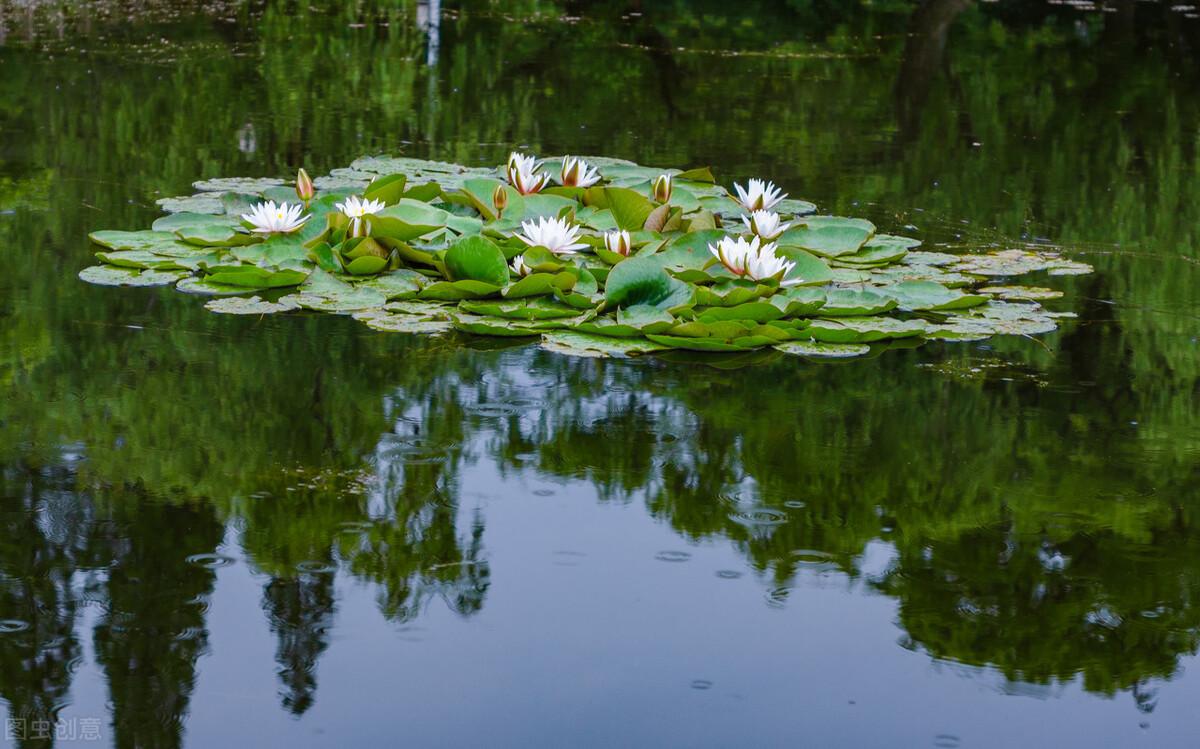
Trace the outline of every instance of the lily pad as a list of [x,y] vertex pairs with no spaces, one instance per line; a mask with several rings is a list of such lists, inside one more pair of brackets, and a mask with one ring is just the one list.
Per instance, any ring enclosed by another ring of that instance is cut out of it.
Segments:
[[806,330],[813,339],[827,343],[867,343],[887,339],[914,337],[923,334],[928,327],[923,320],[900,320],[888,317],[855,317],[857,318],[822,319],[814,320]]
[[830,343],[818,341],[789,341],[774,345],[776,349],[784,353],[808,357],[821,358],[851,358],[870,353],[870,345],[858,343]]
[[910,311],[940,311],[969,308],[988,302],[988,296],[964,293],[955,289],[951,289],[932,281],[905,281],[886,287],[881,291],[897,300],[900,309]]
[[811,253],[828,257],[834,257],[855,254],[875,235],[875,227],[871,222],[859,219],[830,216],[812,216],[804,219],[803,223],[787,230],[777,241],[780,246],[801,248]]
[[86,267],[77,275],[80,279],[91,284],[109,286],[157,286],[170,285],[187,275],[184,271],[141,270],[130,268],[124,268],[108,265]]
[[622,356],[635,356],[664,350],[666,347],[645,339],[630,339],[595,335],[574,331],[556,331],[543,335],[540,346],[545,349],[568,355],[595,358]]
[[218,313],[244,315],[260,315],[271,314],[289,311],[299,308],[298,304],[286,297],[276,302],[266,301],[256,296],[248,297],[235,297],[231,296],[210,301],[205,304],[206,309]]

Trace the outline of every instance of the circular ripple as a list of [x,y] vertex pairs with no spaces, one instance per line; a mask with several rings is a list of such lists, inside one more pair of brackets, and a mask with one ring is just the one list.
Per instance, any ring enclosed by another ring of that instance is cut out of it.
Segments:
[[716,572],[716,576],[723,579],[740,579],[744,574],[735,570],[720,570]]
[[232,557],[214,553],[202,553],[189,556],[184,560],[191,564],[209,569],[214,569],[231,565],[237,561]]
[[793,509],[801,509],[806,507],[806,502],[798,500],[788,500],[783,503],[786,508]]
[[497,418],[514,415],[520,411],[518,407],[509,403],[486,403],[469,407],[465,410],[468,414],[484,418]]
[[787,522],[788,518],[784,512],[768,508],[755,508],[731,513],[729,517],[733,521],[746,526],[776,526]]
[[711,680],[701,679],[695,679],[690,684],[690,688],[697,690],[708,690],[712,688],[714,684]]
[[542,497],[547,497],[555,495],[557,493],[553,490],[549,489],[537,489],[532,492],[535,496]]
[[295,569],[301,573],[314,574],[321,574],[332,573],[336,571],[336,566],[330,563],[318,561],[301,561],[295,565]]
[[668,562],[685,562],[691,559],[691,553],[685,551],[663,550],[654,555],[656,560]]
[[21,620],[11,619],[2,619],[0,622],[0,634],[5,634],[21,632],[29,629],[31,625],[27,622]]

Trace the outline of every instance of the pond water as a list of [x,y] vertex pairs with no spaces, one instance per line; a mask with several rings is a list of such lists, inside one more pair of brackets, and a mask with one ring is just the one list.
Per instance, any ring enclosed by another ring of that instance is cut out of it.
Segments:
[[[123,746],[783,745],[833,747],[1194,746],[1200,727],[1200,324],[1200,23],[1188,6],[1118,1],[1105,8],[1035,2],[736,3],[287,3],[0,2],[0,675],[8,744],[28,746],[91,740]],[[542,154],[600,154],[671,166],[712,166],[724,184],[761,174],[831,213],[858,215],[938,249],[1056,248],[1097,268],[1093,275],[1048,280],[1067,295],[1050,306],[1080,314],[1052,335],[897,349],[839,364],[785,357],[582,360],[503,340],[382,334],[335,315],[229,318],[174,290],[94,288],[74,276],[93,261],[89,230],[145,227],[158,214],[153,201],[209,176],[319,174],[373,152],[485,165],[499,163],[514,145]]]

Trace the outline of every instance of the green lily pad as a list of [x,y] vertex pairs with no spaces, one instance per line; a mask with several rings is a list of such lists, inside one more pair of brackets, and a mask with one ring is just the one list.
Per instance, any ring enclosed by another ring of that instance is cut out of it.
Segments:
[[927,324],[921,320],[900,320],[888,317],[854,317],[856,318],[822,319],[814,320],[805,331],[814,339],[826,343],[868,343],[881,340],[919,336],[927,330]]
[[850,358],[860,356],[870,352],[870,345],[855,343],[830,343],[818,341],[789,341],[774,345],[776,349],[784,353],[808,357],[823,358]]
[[788,229],[776,242],[782,247],[797,247],[814,254],[829,257],[836,257],[857,253],[875,235],[875,227],[871,222],[859,219],[830,216],[812,216],[802,220],[805,222]]
[[448,249],[444,257],[445,266],[450,279],[454,281],[472,280],[500,287],[506,286],[510,278],[508,263],[503,252],[495,243],[482,236],[469,236],[459,240]]
[[969,308],[988,302],[988,297],[983,295],[969,294],[949,288],[932,281],[905,281],[883,288],[882,292],[896,300],[900,309],[910,311],[942,311]]
[[622,187],[606,187],[604,191],[607,202],[607,206],[611,212],[617,225],[621,229],[633,231],[642,229],[648,218],[655,208],[655,204],[648,198],[634,190]]
[[289,311],[299,308],[298,304],[286,297],[276,302],[265,301],[256,296],[248,297],[235,297],[231,296],[210,301],[205,304],[206,309],[217,313],[243,315],[260,315],[271,314]]
[[206,226],[236,226],[241,223],[234,217],[229,216],[186,212],[175,213],[160,217],[153,222],[152,229],[159,232],[174,232],[179,229]]
[[188,274],[182,271],[142,270],[131,268],[124,268],[108,265],[88,266],[79,272],[78,277],[85,282],[97,285],[110,286],[160,286],[173,284]]
[[253,194],[260,194],[270,188],[285,185],[284,180],[273,178],[248,178],[226,177],[194,182],[192,186],[196,191],[223,193],[231,192]]
[[863,316],[876,315],[895,308],[898,304],[896,299],[878,292],[864,289],[833,288],[826,291],[825,296],[825,303],[821,308],[820,312],[822,316]]
[[450,301],[485,298],[498,295],[502,287],[484,282],[467,279],[453,282],[447,281],[434,282],[422,289],[418,296],[423,299]]
[[388,273],[379,275],[357,284],[357,288],[368,289],[381,293],[389,300],[403,300],[413,298],[428,283],[428,279],[420,273],[407,269],[399,269]]
[[1037,301],[1060,298],[1064,295],[1062,291],[1041,287],[1011,286],[989,286],[978,289],[980,293],[994,296],[1007,301]]
[[479,316],[487,316],[515,320],[540,320],[562,318],[571,318],[579,316],[579,310],[543,296],[513,301],[485,300],[460,302],[459,308],[467,312]]
[[134,250],[126,250],[111,252],[95,252],[96,257],[103,262],[111,265],[128,268],[164,270],[189,270],[186,266],[179,264],[175,259],[167,258],[150,252]]
[[656,262],[650,258],[633,258],[614,267],[607,280],[605,295],[605,302],[608,307],[616,307],[648,304],[670,312],[691,305],[695,292],[689,285],[672,277]]
[[452,330],[452,324],[447,320],[437,320],[415,315],[390,313],[384,310],[372,309],[352,313],[353,317],[373,329],[381,331],[426,334],[434,334],[446,332]]
[[645,339],[630,339],[595,335],[574,331],[556,331],[543,335],[540,346],[545,349],[567,355],[595,358],[621,356],[636,356],[662,350],[666,347]]
[[159,198],[155,203],[167,213],[179,213],[183,212],[203,214],[225,214],[225,206],[218,194],[212,193],[204,193],[197,195]]
[[207,280],[213,284],[257,289],[270,288],[280,288],[299,285],[307,278],[308,274],[300,271],[292,270],[285,270],[273,271],[255,266],[244,265],[236,268],[222,268],[209,275]]

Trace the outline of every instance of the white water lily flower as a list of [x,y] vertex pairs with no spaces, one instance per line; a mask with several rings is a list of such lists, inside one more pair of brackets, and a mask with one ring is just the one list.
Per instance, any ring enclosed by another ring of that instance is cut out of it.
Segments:
[[780,286],[787,286],[799,283],[801,279],[792,279],[784,282],[783,278],[796,264],[776,253],[777,246],[773,243],[762,243],[759,237],[753,236],[748,243],[744,237],[723,237],[716,246],[709,244],[709,250],[730,272],[756,281],[760,281],[774,278],[780,281]]
[[523,255],[518,255],[512,262],[510,266],[513,272],[522,277],[527,276],[533,272],[531,267],[525,263]]
[[743,216],[742,220],[750,231],[764,241],[775,239],[790,227],[790,222],[781,222],[779,214],[768,210],[758,210],[752,212],[750,216]]
[[526,195],[539,192],[549,181],[549,176],[539,172],[536,160],[533,156],[511,152],[506,169],[506,175],[509,182],[520,194]]
[[734,185],[740,203],[748,211],[769,210],[788,196],[770,182],[753,178],[748,181],[748,185],[745,190],[739,185]]
[[347,233],[351,237],[366,236],[369,232],[369,224],[365,220],[366,216],[377,214],[385,208],[386,204],[380,200],[369,200],[360,198],[356,196],[350,196],[342,203],[337,203],[335,207],[351,220]]
[[624,230],[607,232],[604,237],[605,246],[608,251],[624,256],[628,256],[632,250],[632,241],[629,232]]
[[584,159],[565,156],[560,173],[560,183],[564,186],[586,188],[598,183],[601,177],[596,168],[592,167]]
[[579,241],[579,227],[571,225],[569,221],[565,219],[540,217],[536,222],[532,220],[523,222],[521,226],[524,233],[518,237],[529,246],[541,246],[556,254],[569,254],[588,246]]
[[283,202],[277,205],[274,201],[267,201],[253,206],[248,214],[243,214],[242,219],[252,224],[252,232],[265,234],[274,233],[290,233],[300,229],[310,216],[302,216],[303,206],[299,204],[293,205]]

